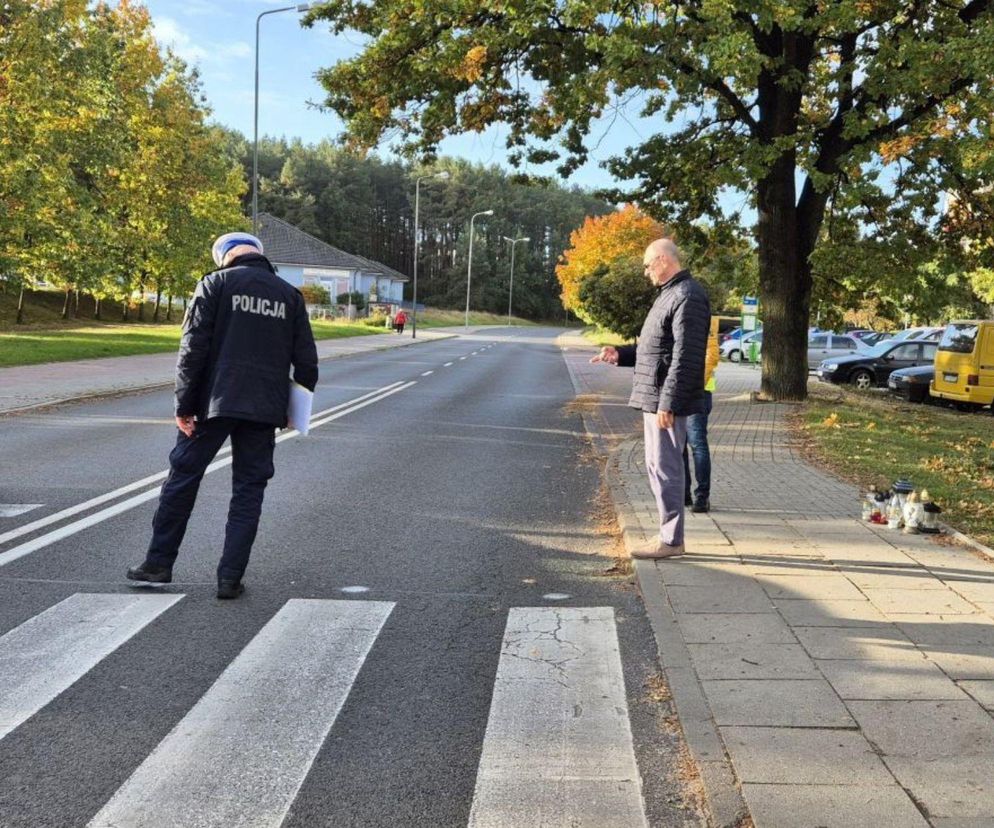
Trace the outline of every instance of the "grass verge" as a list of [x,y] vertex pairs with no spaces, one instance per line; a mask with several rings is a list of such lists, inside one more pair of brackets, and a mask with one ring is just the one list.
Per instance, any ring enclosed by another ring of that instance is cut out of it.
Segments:
[[[465,324],[465,312],[457,310],[446,310],[428,308],[417,313],[417,323],[419,327],[427,328],[460,326]],[[503,315],[485,312],[469,312],[469,326],[484,325],[507,325],[508,319],[506,314]],[[535,327],[538,323],[512,316],[512,325]]]
[[600,347],[609,346],[616,346],[626,344],[630,344],[630,341],[623,338],[613,332],[594,326],[583,328],[582,336],[593,345]]
[[[177,350],[180,334],[180,326],[147,324],[119,325],[104,324],[96,326],[50,329],[27,329],[23,331],[0,333],[0,367],[97,358],[149,354]],[[311,326],[317,340],[378,334],[384,331],[357,324],[349,324],[316,320]]]
[[962,413],[929,405],[909,404],[878,393],[864,393],[812,383],[808,401],[795,414],[792,425],[811,460],[865,489],[871,484],[888,487],[897,477],[907,477],[920,489],[925,487],[944,511],[942,520],[989,546],[994,544],[994,418],[988,413]]

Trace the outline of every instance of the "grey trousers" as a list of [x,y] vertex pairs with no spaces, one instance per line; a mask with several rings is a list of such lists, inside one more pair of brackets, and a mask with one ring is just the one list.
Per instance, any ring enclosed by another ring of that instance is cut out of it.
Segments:
[[684,519],[685,473],[683,454],[687,438],[687,417],[675,416],[673,428],[662,430],[657,426],[656,415],[643,412],[645,445],[645,461],[650,485],[656,500],[660,523],[659,540],[668,545],[676,546],[684,544]]

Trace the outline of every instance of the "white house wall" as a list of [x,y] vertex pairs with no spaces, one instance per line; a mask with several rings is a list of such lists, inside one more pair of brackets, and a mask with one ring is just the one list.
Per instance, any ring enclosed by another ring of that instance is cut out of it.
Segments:
[[303,279],[304,273],[303,267],[293,265],[281,264],[274,262],[273,264],[277,269],[278,275],[290,284],[298,288],[302,287],[304,283]]

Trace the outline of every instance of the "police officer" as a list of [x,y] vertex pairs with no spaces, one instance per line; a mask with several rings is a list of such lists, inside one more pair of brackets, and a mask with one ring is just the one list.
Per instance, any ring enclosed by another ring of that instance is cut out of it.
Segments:
[[168,584],[204,472],[229,436],[232,450],[233,488],[222,555],[217,571],[218,599],[237,598],[244,589],[241,582],[257,530],[266,484],[274,474],[273,459],[276,427],[286,427],[291,364],[295,381],[313,391],[318,377],[316,349],[302,294],[276,274],[258,238],[246,233],[230,233],[217,238],[211,250],[219,269],[201,278],[184,321],[178,359],[175,398],[175,418],[179,431],[170,459],[170,471],[162,487],[158,507],[153,518],[153,534],[144,563],[127,571],[128,580]]

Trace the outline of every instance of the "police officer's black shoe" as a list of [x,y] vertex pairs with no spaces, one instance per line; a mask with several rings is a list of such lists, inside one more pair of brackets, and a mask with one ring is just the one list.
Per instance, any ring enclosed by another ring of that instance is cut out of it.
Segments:
[[240,581],[224,579],[218,581],[217,595],[215,596],[219,599],[233,599],[238,598],[244,591],[244,586]]
[[171,583],[172,579],[171,567],[152,564],[146,561],[137,567],[129,568],[126,574],[127,579],[134,581],[138,581],[150,583],[163,584]]
[[694,498],[689,494],[685,494],[685,507],[692,507],[694,504]]
[[699,497],[695,500],[692,507],[692,513],[708,513],[710,510],[710,503],[708,498]]

